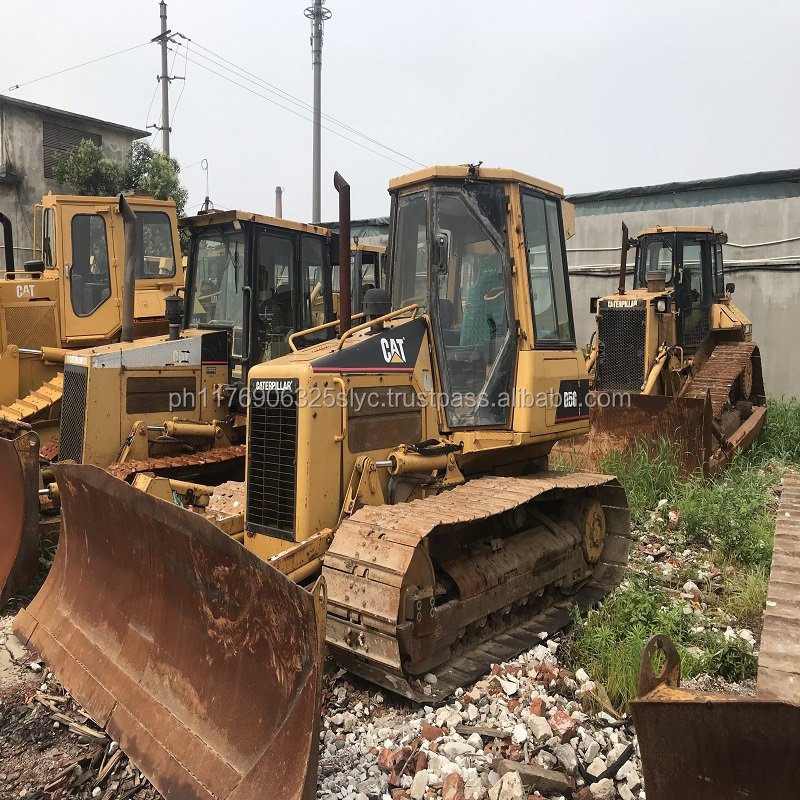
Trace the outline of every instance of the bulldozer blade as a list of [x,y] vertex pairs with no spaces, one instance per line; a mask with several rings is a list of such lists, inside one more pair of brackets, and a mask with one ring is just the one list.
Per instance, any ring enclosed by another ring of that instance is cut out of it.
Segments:
[[97,724],[109,733],[164,797],[243,800],[276,797],[310,800],[316,795],[319,720],[326,598],[323,580],[307,592],[196,514],[139,491],[93,466],[64,465],[54,467],[62,502],[62,529],[54,564],[39,594],[15,619],[13,628],[30,649],[38,653]]
[[[800,706],[759,696],[753,697],[692,691],[679,687],[680,660],[674,645],[667,636],[657,635],[648,642],[642,660],[638,696],[630,704],[639,745],[648,800],[671,800],[676,797],[728,800],[732,798],[773,798],[797,796],[797,788],[800,783],[800,761],[797,757],[797,742],[800,735]],[[663,650],[666,656],[664,668],[658,676],[652,676],[652,658],[656,650]]]
[[612,451],[624,452],[639,442],[651,448],[661,438],[673,444],[679,454],[681,470],[687,474],[699,469],[705,470],[712,451],[711,410],[709,400],[663,396],[631,394],[614,400],[622,405],[604,407],[594,404],[590,409],[590,433],[560,442],[553,448],[553,457],[575,468],[593,470],[600,469],[603,459]]
[[4,602],[36,575],[39,563],[39,439],[36,433],[26,425],[18,428],[12,438],[6,438],[0,435],[0,487],[3,513],[0,529],[0,603]]

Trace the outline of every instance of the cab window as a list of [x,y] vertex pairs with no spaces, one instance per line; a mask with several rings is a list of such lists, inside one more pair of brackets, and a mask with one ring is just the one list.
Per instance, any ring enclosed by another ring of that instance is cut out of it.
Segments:
[[163,212],[147,212],[137,211],[137,219],[141,220],[144,257],[142,262],[137,264],[136,279],[170,278],[175,276],[176,265],[173,245],[172,226],[168,215]]
[[[301,240],[301,283],[302,311],[299,328],[300,330],[325,324],[325,301],[323,263],[323,245],[320,239],[307,236],[303,236]],[[305,344],[317,343],[325,340],[332,333],[326,329],[303,337]]]
[[541,196],[525,192],[522,197],[530,289],[534,320],[536,345],[551,345],[574,344],[575,339],[571,314],[566,262],[560,231],[559,207],[556,201]]
[[99,214],[78,214],[72,217],[71,226],[72,248],[69,278],[71,303],[74,313],[80,317],[89,316],[111,295],[107,237],[105,220]]

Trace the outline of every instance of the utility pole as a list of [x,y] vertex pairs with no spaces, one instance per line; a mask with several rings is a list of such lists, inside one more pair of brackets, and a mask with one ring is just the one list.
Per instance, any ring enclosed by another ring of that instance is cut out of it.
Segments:
[[162,141],[162,148],[165,155],[170,156],[170,139],[169,106],[169,86],[170,80],[168,72],[168,44],[167,9],[165,0],[160,1],[160,11],[161,31],[160,35],[161,55],[161,73],[162,117],[161,121]]
[[314,4],[305,10],[305,16],[311,20],[311,30],[312,62],[314,74],[313,127],[313,138],[312,159],[313,167],[312,190],[312,223],[319,223],[321,219],[321,152],[320,147],[321,125],[321,80],[324,22],[331,18],[331,11],[324,7],[325,0],[314,0]]
[[283,215],[282,214],[282,200],[283,188],[280,186],[276,186],[275,209],[275,217],[280,219]]

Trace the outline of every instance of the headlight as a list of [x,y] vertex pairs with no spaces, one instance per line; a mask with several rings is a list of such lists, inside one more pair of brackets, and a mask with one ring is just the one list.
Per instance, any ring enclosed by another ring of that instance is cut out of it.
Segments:
[[743,326],[743,333],[746,335],[751,335],[752,333],[752,323],[748,323]]
[[663,313],[666,312],[666,301],[663,299],[659,299],[656,304],[656,309],[659,313]]

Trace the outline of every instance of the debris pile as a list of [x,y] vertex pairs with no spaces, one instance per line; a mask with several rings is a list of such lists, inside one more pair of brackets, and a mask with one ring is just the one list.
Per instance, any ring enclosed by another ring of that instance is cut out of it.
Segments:
[[494,665],[489,675],[437,707],[417,708],[348,684],[339,677],[327,687],[321,738],[319,796],[328,800],[521,800],[530,796],[554,798],[644,800],[640,763],[630,719],[611,707],[604,688],[581,669],[574,673],[562,667],[558,660],[559,640],[543,637],[542,643],[511,662]]

